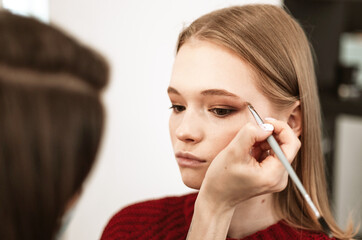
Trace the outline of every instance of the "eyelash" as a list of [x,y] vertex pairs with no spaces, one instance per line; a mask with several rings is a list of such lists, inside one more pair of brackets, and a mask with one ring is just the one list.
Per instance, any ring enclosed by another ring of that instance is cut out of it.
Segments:
[[[235,109],[227,108],[213,108],[208,110],[216,115],[216,116],[221,118],[226,117],[232,114],[236,111]],[[220,115],[220,111],[224,112],[222,115],[221,113]],[[218,111],[219,113],[217,113]]]
[[169,108],[172,109],[175,113],[179,113],[185,110],[187,108],[181,105],[173,105]]
[[[218,117],[221,118],[226,117],[232,114],[236,111],[236,109],[228,108],[212,108],[208,110],[208,111],[212,113]],[[172,109],[176,114],[181,112],[187,109],[185,108],[187,107],[180,105],[173,105],[169,108]],[[220,113],[220,111],[223,111],[223,113]]]

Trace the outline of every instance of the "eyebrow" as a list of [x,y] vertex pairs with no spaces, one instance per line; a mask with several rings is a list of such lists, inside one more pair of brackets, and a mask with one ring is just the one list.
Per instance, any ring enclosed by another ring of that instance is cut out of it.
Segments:
[[172,87],[168,87],[167,91],[169,95],[170,94],[173,93],[174,94],[181,95],[176,89]]
[[205,96],[211,96],[209,95],[213,96],[215,95],[218,96],[226,96],[240,99],[240,97],[235,94],[234,94],[223,89],[207,89],[209,90],[205,90],[200,93]]
[[[201,92],[201,95],[206,96],[224,96],[231,97],[239,99],[241,98],[235,94],[234,94],[223,89],[208,89]],[[172,93],[174,94],[181,95],[176,89],[172,87],[168,87],[167,91],[170,95]]]

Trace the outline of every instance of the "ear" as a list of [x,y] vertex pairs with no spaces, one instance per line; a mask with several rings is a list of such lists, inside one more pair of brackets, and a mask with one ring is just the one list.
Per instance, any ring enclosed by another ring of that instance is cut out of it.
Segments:
[[300,101],[298,99],[293,105],[291,109],[289,117],[287,122],[298,138],[301,134],[302,130],[302,117],[300,105]]

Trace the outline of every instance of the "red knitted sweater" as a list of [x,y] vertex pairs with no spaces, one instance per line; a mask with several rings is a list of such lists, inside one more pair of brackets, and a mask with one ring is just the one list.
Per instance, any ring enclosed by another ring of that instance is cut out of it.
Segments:
[[[187,233],[192,219],[194,206],[197,194],[193,193],[179,197],[170,197],[138,203],[125,208],[112,217],[104,230],[101,240],[111,240],[158,239],[173,240],[186,239]],[[329,239],[325,234],[306,231],[295,229],[287,225],[281,221],[265,229],[255,233],[242,239],[249,240],[259,240],[263,239],[267,240],[276,239],[302,239],[325,240]],[[232,240],[230,237],[226,239]]]

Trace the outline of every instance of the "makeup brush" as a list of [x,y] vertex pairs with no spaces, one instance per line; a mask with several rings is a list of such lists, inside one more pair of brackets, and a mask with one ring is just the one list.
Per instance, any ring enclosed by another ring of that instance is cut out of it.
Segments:
[[[330,228],[325,220],[321,215],[317,209],[315,205],[306,191],[300,180],[288,161],[276,140],[273,135],[272,135],[267,138],[267,141],[272,149],[279,159],[284,166],[288,173],[291,178],[296,185],[298,189],[314,213],[324,232],[325,232],[331,239],[332,235]],[[252,114],[258,124],[260,125],[264,123],[263,121],[255,110],[251,104],[248,104],[248,108]]]

